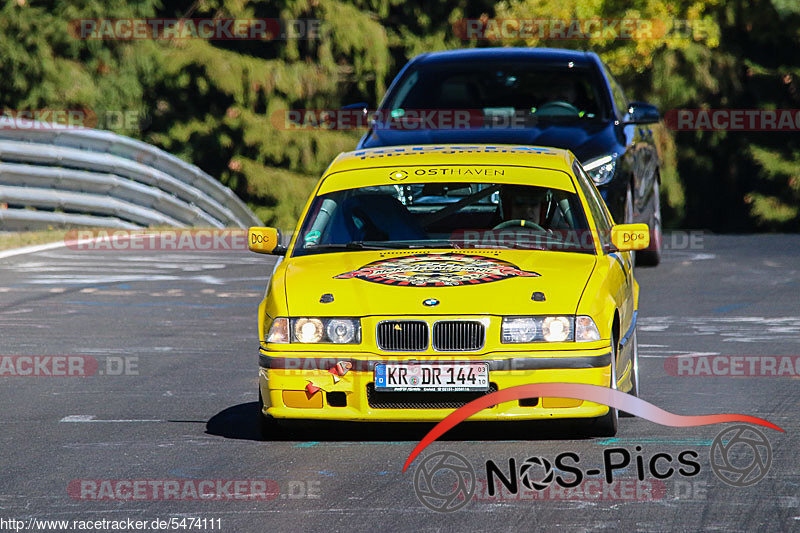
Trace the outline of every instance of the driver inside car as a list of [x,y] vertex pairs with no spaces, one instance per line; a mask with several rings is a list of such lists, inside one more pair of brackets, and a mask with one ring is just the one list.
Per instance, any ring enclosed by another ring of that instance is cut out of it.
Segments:
[[574,105],[576,104],[577,96],[577,92],[574,84],[571,80],[561,79],[556,81],[551,90],[550,102],[559,101],[568,103]]
[[529,227],[533,229],[549,229],[544,226],[546,223],[549,189],[524,186],[505,185],[500,192],[503,221],[496,229],[512,227]]
[[502,212],[502,222],[494,229],[514,228],[519,227],[542,231],[564,230],[574,228],[574,222],[571,213],[571,209],[565,195],[562,191],[544,188],[524,186],[504,185],[500,192],[500,200]]

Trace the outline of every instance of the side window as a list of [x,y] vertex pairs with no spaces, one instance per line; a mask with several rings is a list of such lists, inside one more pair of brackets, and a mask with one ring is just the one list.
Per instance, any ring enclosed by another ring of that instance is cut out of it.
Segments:
[[618,112],[618,116],[621,120],[627,114],[628,102],[622,89],[612,75],[607,67],[603,65],[604,70],[610,84],[613,99]]
[[610,216],[603,200],[595,186],[582,168],[576,161],[573,165],[573,171],[577,181],[587,201],[587,207],[597,227],[602,248],[607,251],[613,246],[610,239],[613,222]]

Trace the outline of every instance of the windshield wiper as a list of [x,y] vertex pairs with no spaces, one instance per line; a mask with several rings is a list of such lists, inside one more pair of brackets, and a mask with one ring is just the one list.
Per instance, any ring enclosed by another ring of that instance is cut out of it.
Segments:
[[311,251],[316,250],[374,250],[397,249],[419,249],[442,248],[455,248],[449,241],[438,240],[429,242],[413,241],[352,241],[348,243],[330,243],[311,246],[306,247],[305,250]]
[[313,250],[377,250],[394,249],[417,248],[426,248],[431,247],[417,242],[389,241],[352,241],[347,243],[327,243],[306,247],[305,249],[310,251]]
[[305,249],[310,251],[315,250],[371,250],[390,249],[394,247],[374,244],[366,244],[362,241],[353,241],[346,243],[327,243],[304,247]]

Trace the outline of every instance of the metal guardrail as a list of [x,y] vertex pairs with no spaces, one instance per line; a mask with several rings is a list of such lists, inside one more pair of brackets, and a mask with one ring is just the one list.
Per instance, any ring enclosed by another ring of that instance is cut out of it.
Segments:
[[163,225],[170,226],[184,226],[179,221],[150,208],[138,206],[129,202],[101,195],[61,191],[32,187],[20,187],[0,185],[0,197],[9,204],[35,207],[54,208],[69,212],[90,213],[101,215],[113,216],[122,219],[127,219],[136,224],[147,226]]
[[[256,216],[232,191],[198,168],[146,143],[105,131],[86,129],[72,129],[47,125],[34,126],[30,129],[0,129],[0,203],[7,203],[13,208],[0,210],[0,227],[20,229],[54,225],[85,225],[133,228],[152,225],[230,227],[244,227],[261,224]],[[36,207],[36,211],[18,207]]]
[[102,227],[124,229],[136,229],[140,226],[112,217],[97,217],[89,215],[83,215],[37,211],[25,209],[0,209],[0,229],[12,231],[18,231],[51,226],[73,226]]
[[191,226],[215,226],[216,220],[196,206],[187,203],[160,189],[110,174],[90,172],[59,167],[50,167],[8,163],[0,163],[0,183],[8,185],[48,188],[61,191],[69,191],[99,194],[128,201],[141,206],[152,208]]

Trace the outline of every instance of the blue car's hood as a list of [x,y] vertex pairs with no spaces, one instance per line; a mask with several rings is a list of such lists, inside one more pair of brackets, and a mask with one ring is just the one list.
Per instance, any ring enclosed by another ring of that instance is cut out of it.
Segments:
[[361,142],[359,148],[372,148],[386,146],[443,144],[512,144],[546,146],[571,150],[580,161],[584,162],[614,152],[619,152],[619,142],[616,137],[613,123],[599,122],[586,122],[579,125],[573,123],[567,124],[549,123],[527,128],[488,128],[405,131],[393,129],[385,129],[371,130]]

